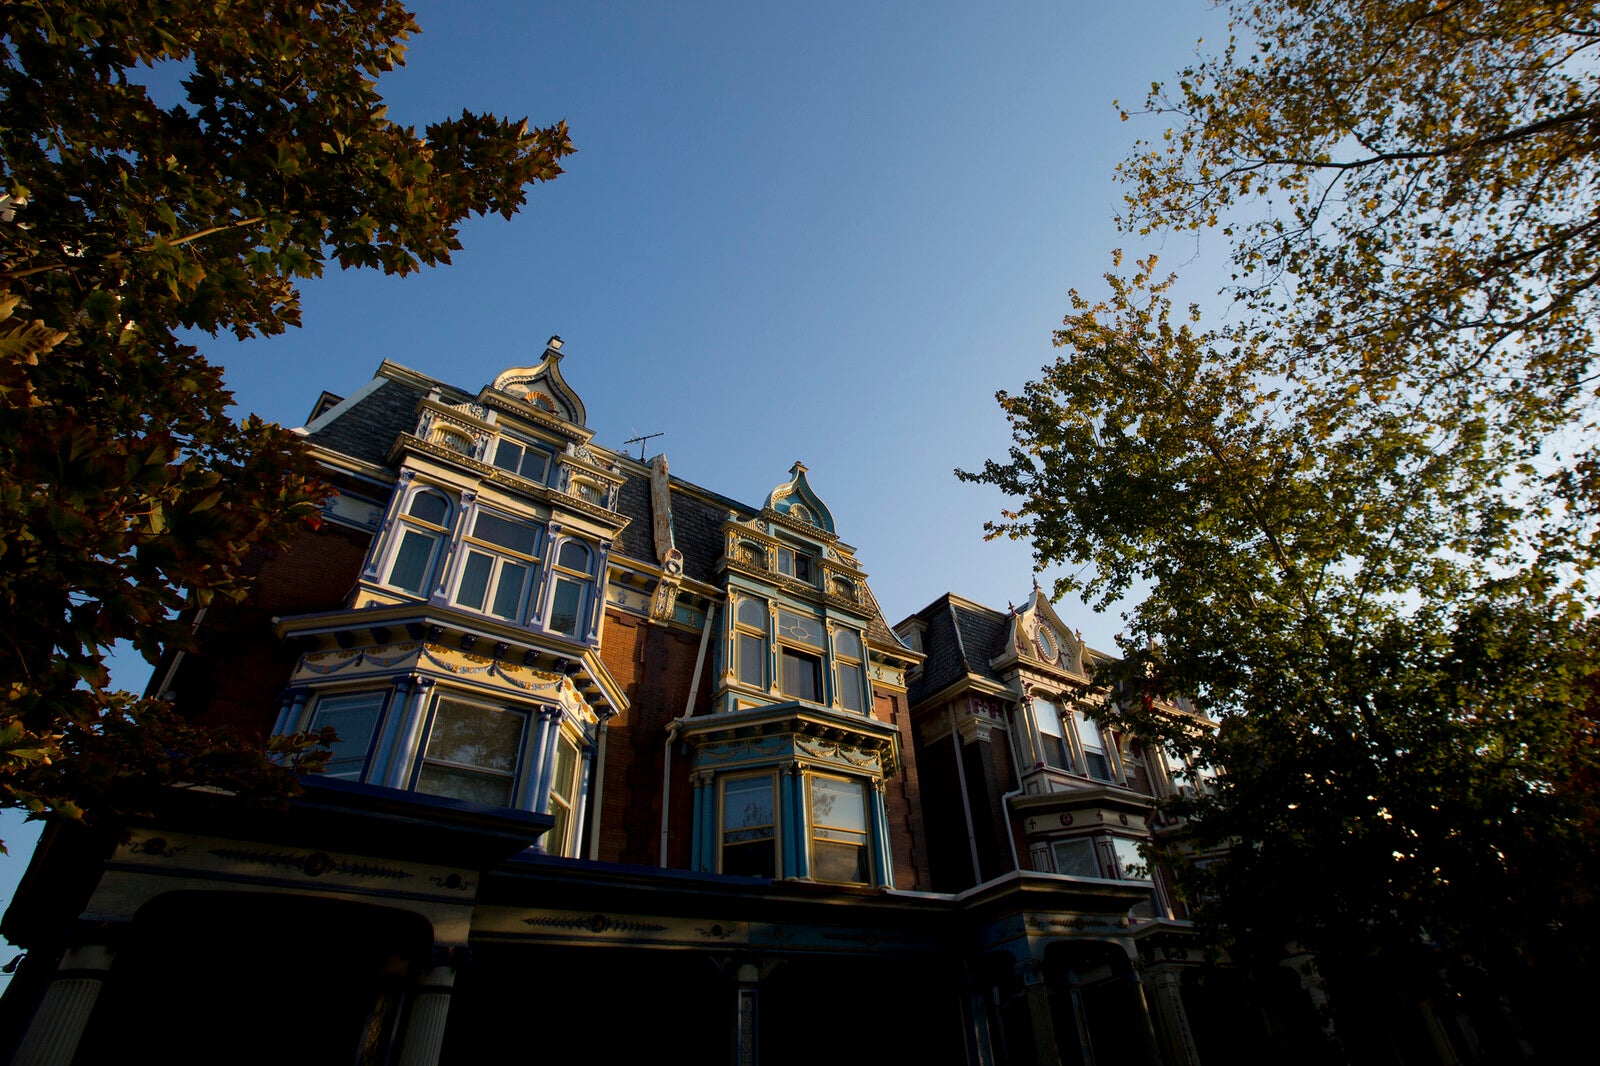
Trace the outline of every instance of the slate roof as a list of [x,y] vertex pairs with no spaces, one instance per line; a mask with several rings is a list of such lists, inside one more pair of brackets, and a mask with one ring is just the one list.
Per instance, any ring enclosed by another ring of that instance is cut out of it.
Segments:
[[378,387],[341,412],[332,421],[306,436],[310,443],[377,465],[385,464],[388,453],[398,436],[416,428],[417,406],[425,393],[389,379],[382,379]]
[[653,510],[649,477],[630,474],[619,489],[617,511],[631,519],[614,544],[613,553],[652,564],[657,564],[653,528]]
[[913,706],[970,673],[999,681],[998,677],[989,666],[989,661],[1000,652],[1006,633],[1006,615],[984,608],[976,608],[947,593],[913,617],[924,620],[923,649],[926,656],[921,673],[911,685],[908,693]]

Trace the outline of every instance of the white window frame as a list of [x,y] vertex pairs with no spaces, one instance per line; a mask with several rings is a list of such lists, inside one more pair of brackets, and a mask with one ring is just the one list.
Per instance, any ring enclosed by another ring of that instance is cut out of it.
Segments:
[[[340,749],[353,750],[349,747],[355,738],[341,734],[338,746],[324,767],[323,776],[336,779],[364,781],[376,741],[382,730],[392,689],[365,688],[352,690],[319,692],[314,695],[306,719],[305,733],[315,732],[330,724],[338,731],[337,724],[318,720],[324,714],[335,715],[355,709],[365,709],[373,712],[372,723],[362,746],[359,760],[352,754],[338,758]],[[341,763],[349,764],[347,768],[334,768]]]
[[[521,624],[526,617],[530,593],[539,573],[540,563],[539,550],[546,536],[540,525],[487,508],[477,507],[472,510],[471,521],[458,546],[450,585],[449,602],[463,609]],[[528,529],[533,533],[533,554],[525,554],[515,548],[477,536],[477,523],[485,516]],[[481,605],[462,602],[462,588],[474,555],[488,558],[490,568]],[[494,609],[500,598],[507,575],[507,564],[522,569],[523,573],[515,593],[515,601],[509,614]]]
[[[494,443],[494,452],[489,463],[497,469],[510,473],[531,483],[548,486],[556,466],[556,458],[555,451],[551,446],[531,441],[523,437],[502,433]],[[542,477],[534,478],[524,473],[522,468],[527,456],[531,452],[536,453],[544,458],[544,472]],[[504,465],[499,461],[502,447],[515,447],[521,449],[515,469]]]
[[[389,532],[378,572],[380,583],[394,590],[426,599],[432,594],[443,548],[449,541],[453,523],[459,509],[449,493],[437,486],[416,483],[405,495]],[[415,588],[394,583],[394,571],[400,560],[401,551],[408,535],[431,540],[422,571],[420,586]],[[443,524],[436,524],[410,513],[418,499],[424,496],[441,500],[445,508]]]
[[[542,615],[546,629],[551,633],[574,640],[583,640],[586,635],[596,579],[594,574],[599,558],[599,551],[594,545],[578,537],[562,536],[549,547],[550,575],[547,588],[543,594],[544,611]],[[575,586],[579,593],[574,613],[575,623],[571,632],[555,628],[554,623],[555,600],[564,586]],[[562,563],[561,556],[568,546],[581,546],[588,554],[588,572],[583,572]]]
[[[482,805],[479,801],[422,789],[423,777],[430,765],[481,776],[506,779],[506,803],[485,805],[514,808],[524,775],[530,772],[530,749],[536,734],[535,717],[530,708],[507,704],[454,690],[445,690],[432,696],[427,713],[427,730],[416,750],[410,780],[410,791]],[[446,702],[518,717],[521,721],[520,737],[513,752],[511,770],[505,771],[479,764],[457,762],[439,757],[429,758],[429,752],[439,721],[441,709]]]

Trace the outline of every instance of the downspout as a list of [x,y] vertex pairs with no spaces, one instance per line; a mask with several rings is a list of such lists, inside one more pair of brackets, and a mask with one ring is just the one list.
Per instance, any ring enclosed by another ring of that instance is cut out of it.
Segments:
[[608,735],[608,718],[603,718],[598,722],[591,795],[589,805],[589,830],[588,857],[593,860],[598,858],[599,834],[603,796],[604,773]]
[[659,852],[659,867],[666,868],[668,864],[668,850],[671,776],[670,767],[672,751],[683,719],[692,716],[700,685],[715,609],[714,603],[706,613],[692,681],[682,716],[669,723],[663,759],[662,807]]
[[[185,656],[184,650],[180,649],[175,652],[173,660],[163,678],[160,687],[150,694],[157,699],[170,699],[169,693],[176,673]],[[199,609],[191,626],[191,635],[197,633],[209,609],[208,605]]]
[[957,772],[974,881],[974,885],[984,883],[976,843],[974,826],[959,734],[956,724],[954,702],[949,709],[950,735]]
[[[1011,819],[1010,802],[1024,793],[1022,781],[1022,764],[1020,758],[1018,729],[1012,728],[1007,731],[1011,734],[1011,750],[1017,783],[1017,788],[1001,796],[1002,810],[1005,821],[1006,835],[1010,850],[1014,870],[1020,871],[1021,867],[1015,839],[1015,834]],[[1013,716],[1011,724],[1015,727],[1018,717],[1023,713],[1019,707],[1018,716]]]

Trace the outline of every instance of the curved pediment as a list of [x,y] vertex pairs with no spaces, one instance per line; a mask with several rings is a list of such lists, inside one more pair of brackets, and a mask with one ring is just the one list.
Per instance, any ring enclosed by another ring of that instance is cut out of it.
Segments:
[[562,358],[560,337],[551,337],[541,361],[535,366],[510,368],[500,373],[491,384],[491,388],[520,400],[539,410],[580,426],[586,426],[586,409],[580,397],[565,381],[559,367]]
[[778,486],[770,493],[766,504],[767,508],[781,515],[831,534],[837,533],[831,513],[807,482],[805,464],[797,461],[790,469],[791,480]]

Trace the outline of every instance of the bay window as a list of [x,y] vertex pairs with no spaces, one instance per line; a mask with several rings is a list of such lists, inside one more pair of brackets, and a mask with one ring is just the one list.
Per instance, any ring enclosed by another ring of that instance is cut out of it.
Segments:
[[767,630],[768,609],[763,601],[749,597],[740,597],[735,610],[733,645],[736,678],[742,684],[762,689],[766,689],[768,635]]
[[593,552],[585,543],[575,540],[567,540],[561,546],[556,557],[547,627],[553,632],[572,637],[580,636],[586,618],[589,594],[592,587]]
[[865,791],[862,780],[817,776],[808,777],[810,797],[811,871],[817,880],[847,883],[869,883],[870,877]]
[[1056,839],[1050,843],[1050,853],[1055,872],[1074,876],[1118,880],[1151,880],[1148,864],[1140,853],[1138,840],[1109,832]]
[[383,711],[386,695],[382,690],[324,695],[317,699],[307,729],[309,733],[332,727],[339,737],[331,746],[332,754],[324,765],[324,776],[358,781],[363,774],[372,740]]
[[427,595],[441,546],[448,538],[451,506],[442,493],[429,489],[416,490],[399,518],[398,538],[390,560],[385,585],[419,596]]
[[538,564],[537,554],[542,533],[538,527],[480,509],[475,516],[470,534],[464,541],[453,600],[457,605],[510,620],[521,621],[527,591]]
[[497,807],[510,807],[525,740],[528,716],[524,712],[442,695],[436,701],[431,728],[415,784],[416,791]]
[[864,667],[864,651],[860,633],[852,629],[840,628],[834,631],[835,679],[836,698],[840,707],[858,713],[866,713],[868,704],[866,693],[867,684]]
[[757,775],[725,778],[721,780],[722,796],[719,827],[720,869],[723,873],[772,878],[777,876],[777,827],[774,782],[774,775],[770,772]]
[[1086,768],[1089,776],[1108,782],[1113,780],[1112,765],[1107,753],[1107,746],[1099,726],[1080,708],[1074,708],[1073,714]]
[[1041,760],[1048,766],[1070,772],[1075,769],[1068,740],[1065,734],[1058,707],[1053,701],[1037,698],[1032,702],[1039,734]]

